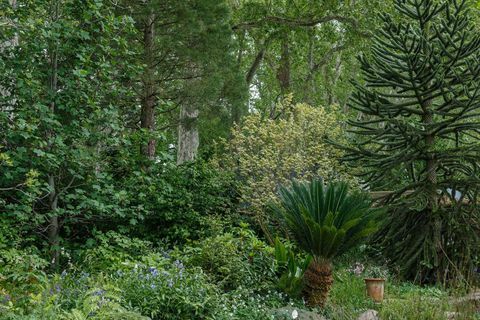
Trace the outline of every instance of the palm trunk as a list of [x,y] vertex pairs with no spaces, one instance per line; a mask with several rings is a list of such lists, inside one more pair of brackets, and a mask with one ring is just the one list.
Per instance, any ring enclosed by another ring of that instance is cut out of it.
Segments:
[[330,261],[322,261],[312,260],[304,275],[305,285],[305,294],[308,305],[312,307],[324,307],[328,297],[328,295],[333,283],[332,268]]

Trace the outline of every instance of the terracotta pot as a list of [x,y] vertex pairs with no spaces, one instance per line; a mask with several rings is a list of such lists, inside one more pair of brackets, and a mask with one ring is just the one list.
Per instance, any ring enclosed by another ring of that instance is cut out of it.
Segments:
[[367,295],[373,299],[374,301],[379,303],[383,301],[384,295],[384,291],[385,279],[381,278],[367,278],[363,280],[365,280],[366,288]]

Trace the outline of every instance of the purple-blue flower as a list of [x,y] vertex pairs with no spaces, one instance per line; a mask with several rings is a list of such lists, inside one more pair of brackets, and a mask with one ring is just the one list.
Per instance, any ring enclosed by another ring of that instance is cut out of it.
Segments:
[[150,267],[149,270],[152,276],[154,277],[158,276],[158,270],[154,267]]
[[178,260],[177,259],[174,263],[175,267],[177,267],[179,269],[184,269],[184,266],[182,262]]
[[93,291],[93,295],[99,296],[103,296],[106,291],[102,289],[98,289],[100,290],[96,290],[94,293]]
[[3,296],[2,303],[6,304],[7,303],[11,300],[11,296],[8,294],[6,294]]

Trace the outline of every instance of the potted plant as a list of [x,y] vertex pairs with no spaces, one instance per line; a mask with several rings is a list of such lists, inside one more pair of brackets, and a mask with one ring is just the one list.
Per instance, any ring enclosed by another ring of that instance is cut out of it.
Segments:
[[367,269],[366,276],[364,280],[366,285],[366,292],[369,297],[373,299],[374,302],[381,303],[384,298],[384,291],[386,279],[388,273],[386,269],[378,266],[374,266]]

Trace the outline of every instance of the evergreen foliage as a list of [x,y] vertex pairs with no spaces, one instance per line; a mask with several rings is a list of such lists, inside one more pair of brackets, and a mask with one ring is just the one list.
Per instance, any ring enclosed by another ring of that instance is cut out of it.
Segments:
[[242,209],[247,215],[252,215],[273,244],[274,238],[270,226],[275,223],[267,213],[269,203],[278,203],[277,192],[280,186],[289,186],[292,178],[303,181],[321,177],[326,181],[347,180],[354,182],[354,178],[339,161],[343,154],[340,150],[329,144],[324,138],[327,134],[338,141],[345,141],[343,128],[340,123],[341,117],[337,108],[314,107],[304,104],[293,104],[290,97],[285,99],[276,109],[284,109],[285,116],[279,119],[266,119],[257,113],[245,117],[241,126],[235,126],[232,131],[230,140],[223,144],[225,154],[217,154],[214,160],[222,167],[232,172],[239,181],[238,188]]
[[349,193],[347,184],[343,182],[335,182],[324,186],[323,180],[313,180],[309,182],[301,182],[294,181],[291,188],[280,188],[280,205],[273,206],[273,211],[282,218],[293,238],[304,251],[313,256],[313,259],[305,273],[305,284],[308,303],[313,306],[324,306],[333,281],[331,264],[333,260],[359,244],[363,240],[377,230],[379,210],[370,208],[370,199],[363,193]]
[[377,221],[379,209],[371,209],[369,197],[361,193],[351,193],[348,189],[348,185],[343,182],[335,182],[324,186],[323,180],[313,180],[309,182],[300,182],[294,181],[291,188],[281,187],[280,196],[281,205],[273,207],[276,213],[280,215],[294,238],[302,249],[313,256],[315,261],[330,260],[343,254],[359,243],[363,239],[377,230],[378,225]]
[[390,217],[376,238],[376,244],[380,246],[391,261],[399,266],[406,277],[424,281],[446,281],[450,279],[464,280],[473,269],[478,253],[479,228],[478,195],[480,184],[479,168],[480,152],[479,134],[480,124],[477,119],[480,114],[480,38],[473,28],[469,14],[467,0],[451,0],[438,2],[431,0],[396,0],[395,7],[401,17],[396,21],[389,15],[383,15],[384,25],[375,37],[370,58],[360,57],[365,84],[355,84],[356,90],[351,101],[351,107],[360,112],[359,118],[350,121],[357,146],[350,148],[346,159],[364,167],[362,177],[367,184],[381,190],[394,190],[385,200],[390,209]]

